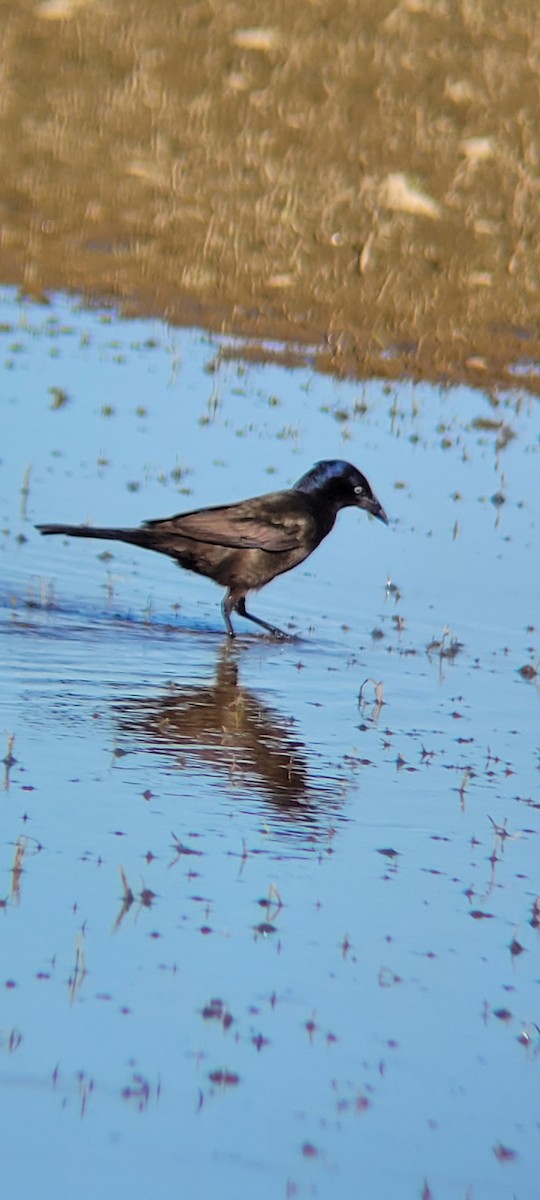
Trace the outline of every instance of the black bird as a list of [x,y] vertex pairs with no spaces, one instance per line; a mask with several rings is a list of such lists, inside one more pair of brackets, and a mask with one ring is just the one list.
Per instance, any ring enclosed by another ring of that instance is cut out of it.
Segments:
[[318,463],[290,489],[271,493],[229,505],[206,508],[146,522],[139,528],[98,528],[82,525],[46,524],[35,526],[41,533],[122,541],[170,555],[184,568],[212,579],[227,589],[222,609],[228,636],[235,637],[230,617],[233,611],[257,624],[277,638],[288,636],[279,629],[247,612],[245,603],[248,592],[259,589],[279,575],[297,566],[307,558],[331,530],[341,508],[352,506],[363,509],[388,524],[387,516],[365,477],[350,463],[340,460],[326,460]]

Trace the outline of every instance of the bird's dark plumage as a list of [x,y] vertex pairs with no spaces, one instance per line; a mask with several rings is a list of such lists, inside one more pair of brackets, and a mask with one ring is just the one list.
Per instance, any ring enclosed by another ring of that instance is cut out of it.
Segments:
[[230,614],[234,611],[259,625],[275,636],[284,636],[280,630],[247,612],[245,604],[247,592],[261,588],[275,577],[293,568],[306,559],[332,529],[340,509],[350,506],[361,508],[387,524],[387,516],[365,477],[353,465],[341,460],[326,460],[318,463],[290,489],[271,493],[229,505],[206,508],[179,514],[168,519],[147,521],[139,528],[97,528],[82,525],[46,524],[35,527],[43,534],[62,534],[70,536],[122,541],[170,555],[184,568],[209,577],[227,589],[222,609],[228,635],[234,637]]

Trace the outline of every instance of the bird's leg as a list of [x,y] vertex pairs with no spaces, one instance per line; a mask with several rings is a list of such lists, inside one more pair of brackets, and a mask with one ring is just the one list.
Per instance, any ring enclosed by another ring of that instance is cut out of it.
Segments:
[[[246,610],[245,601],[245,597],[241,596],[232,606],[241,616],[255,623],[267,631],[275,638],[285,639],[289,636],[280,629],[261,619],[254,616]],[[228,617],[225,616],[226,622]]]
[[235,607],[235,605],[230,588],[226,594],[221,606],[224,620],[229,638],[234,640],[235,634],[231,620],[231,613]]

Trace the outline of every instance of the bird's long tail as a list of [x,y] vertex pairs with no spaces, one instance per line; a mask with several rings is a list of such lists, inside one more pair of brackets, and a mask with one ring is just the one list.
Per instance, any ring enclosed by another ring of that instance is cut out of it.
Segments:
[[35,527],[44,535],[59,534],[75,537],[112,540],[116,540],[134,544],[145,548],[148,547],[148,532],[143,528],[139,529],[119,528],[104,528],[82,525],[52,524],[40,524]]

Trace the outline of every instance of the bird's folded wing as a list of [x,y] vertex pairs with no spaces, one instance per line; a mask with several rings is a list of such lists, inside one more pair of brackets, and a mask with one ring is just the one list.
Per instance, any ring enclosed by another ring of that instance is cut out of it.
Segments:
[[271,552],[282,552],[296,548],[301,530],[299,522],[294,519],[290,521],[278,519],[274,522],[257,516],[247,516],[235,511],[234,505],[182,514],[168,520],[149,521],[144,524],[153,527],[156,534],[160,532],[169,540],[175,536],[222,547],[261,549]]

